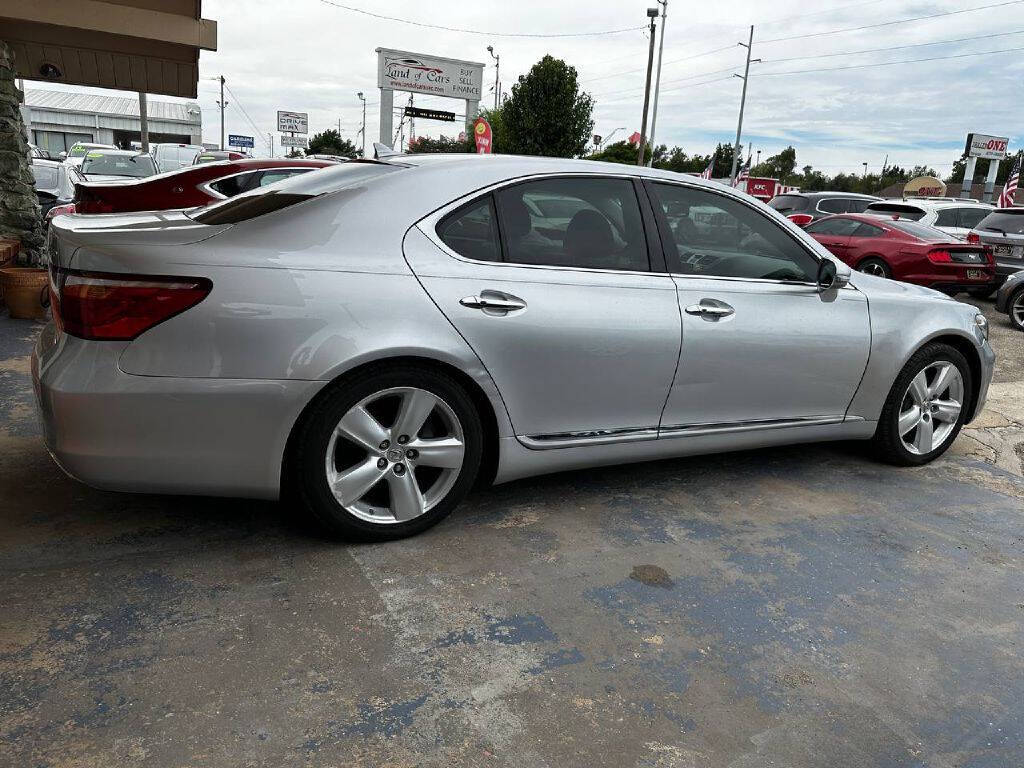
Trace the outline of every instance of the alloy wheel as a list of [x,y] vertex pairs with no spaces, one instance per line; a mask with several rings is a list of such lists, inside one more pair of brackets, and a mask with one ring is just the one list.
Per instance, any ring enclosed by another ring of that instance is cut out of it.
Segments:
[[1024,328],[1024,290],[1019,290],[1017,293],[1014,301],[1010,308],[1010,314],[1019,328]]
[[884,278],[887,277],[885,267],[880,262],[870,261],[858,267],[858,271],[868,274]]
[[456,483],[463,465],[465,450],[463,429],[453,409],[440,397],[426,390],[413,387],[397,387],[376,392],[351,407],[335,427],[328,443],[325,459],[325,469],[328,486],[338,503],[349,512],[365,521],[381,524],[405,523],[426,513],[439,503]]
[[922,455],[930,453],[945,444],[955,430],[964,403],[964,383],[959,369],[951,362],[939,360],[929,364],[912,379],[902,400],[899,416],[898,427],[900,438],[906,450],[913,454]]

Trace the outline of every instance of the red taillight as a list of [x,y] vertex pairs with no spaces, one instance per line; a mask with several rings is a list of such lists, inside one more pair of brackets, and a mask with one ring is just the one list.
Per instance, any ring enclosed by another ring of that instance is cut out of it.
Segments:
[[972,231],[967,235],[966,242],[973,244],[980,244],[981,242],[980,235],[976,232]]
[[205,278],[116,274],[57,269],[58,289],[53,307],[54,320],[67,334],[89,340],[132,340],[147,330],[201,302],[212,290],[212,282]]
[[71,214],[76,213],[76,207],[74,203],[70,204],[62,205],[52,207],[47,213],[46,219],[50,219],[58,215]]
[[927,253],[927,259],[933,263],[952,263],[953,259],[952,254],[947,250],[937,249],[939,250],[932,250]]
[[788,215],[787,218],[801,228],[805,227],[813,221],[813,217],[810,215],[797,213]]

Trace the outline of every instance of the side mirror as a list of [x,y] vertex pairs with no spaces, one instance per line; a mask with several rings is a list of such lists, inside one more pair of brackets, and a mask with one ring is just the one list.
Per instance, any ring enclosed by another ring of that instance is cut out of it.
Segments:
[[66,151],[61,151],[58,156],[61,160],[65,160],[68,156]]
[[845,265],[838,265],[830,259],[822,259],[819,263],[816,279],[819,292],[837,289],[844,287],[849,283],[851,273],[849,267]]

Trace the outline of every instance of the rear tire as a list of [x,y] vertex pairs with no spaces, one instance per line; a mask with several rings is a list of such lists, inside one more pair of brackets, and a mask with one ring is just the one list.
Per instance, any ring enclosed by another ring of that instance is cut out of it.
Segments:
[[944,453],[956,438],[970,409],[972,388],[971,370],[964,355],[951,346],[941,343],[930,343],[914,354],[898,375],[885,402],[873,441],[876,453],[882,461],[903,466],[916,466],[928,463]]
[[1024,286],[1020,286],[1009,298],[1007,304],[1007,312],[1011,325],[1016,329],[1020,331],[1024,331]]
[[857,270],[863,273],[885,278],[891,278],[892,272],[890,266],[883,260],[876,257],[869,257],[858,263]]
[[372,369],[330,389],[301,420],[293,437],[294,448],[288,470],[289,488],[313,518],[332,534],[349,540],[386,541],[414,535],[438,523],[462,501],[474,483],[481,461],[483,442],[482,423],[471,399],[458,382],[441,372],[404,364]]

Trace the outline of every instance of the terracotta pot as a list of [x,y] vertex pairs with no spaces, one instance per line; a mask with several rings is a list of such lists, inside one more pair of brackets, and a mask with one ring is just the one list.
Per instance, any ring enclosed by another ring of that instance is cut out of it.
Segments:
[[48,270],[23,267],[9,267],[0,269],[0,285],[3,289],[4,299],[12,318],[29,319],[45,319],[46,311],[42,303],[43,290],[48,286]]

